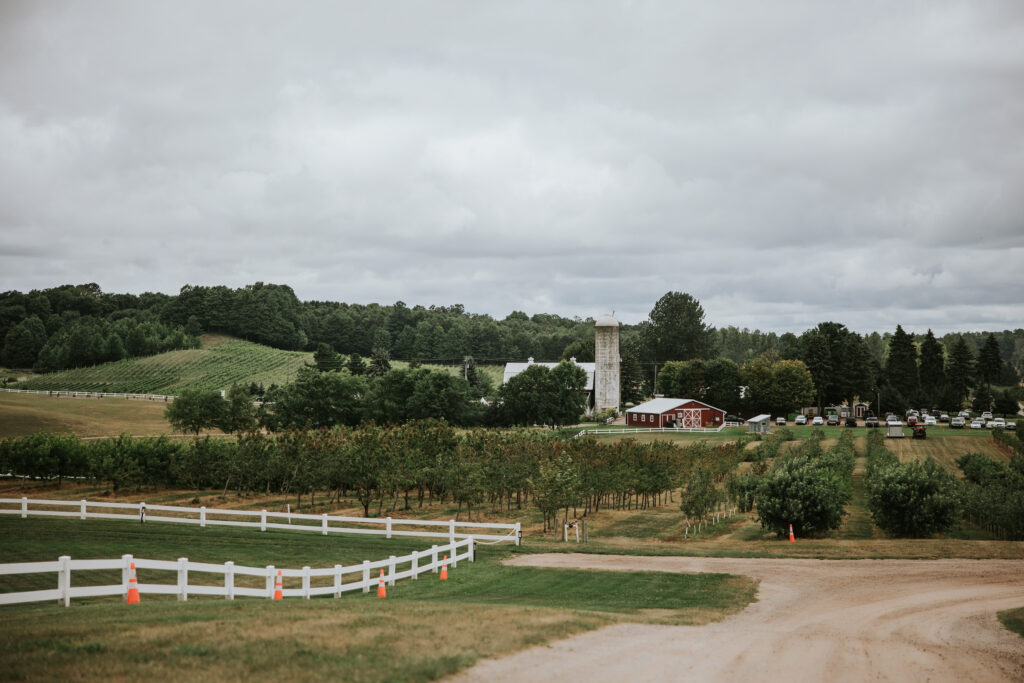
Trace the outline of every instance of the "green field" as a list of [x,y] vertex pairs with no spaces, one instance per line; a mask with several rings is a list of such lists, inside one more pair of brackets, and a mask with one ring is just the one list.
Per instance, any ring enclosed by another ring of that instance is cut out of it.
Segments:
[[[201,348],[168,352],[143,358],[133,359],[42,375],[32,375],[10,387],[29,390],[119,393],[176,394],[187,387],[208,390],[226,390],[236,383],[246,385],[254,383],[268,387],[272,384],[282,385],[294,380],[298,369],[313,362],[313,354],[308,352],[286,351],[219,335],[203,335]],[[491,378],[495,386],[500,386],[503,368],[499,366],[480,366],[479,370]],[[461,374],[461,366],[442,366],[451,374]],[[407,363],[396,361],[391,365],[396,368],[406,367]]]
[[[180,604],[172,598],[143,595],[142,604],[128,607],[115,597],[74,600],[70,608],[44,603],[0,607],[5,626],[0,635],[0,660],[5,680],[48,680],[198,676],[204,679],[393,680],[432,680],[474,664],[477,659],[499,655],[622,621],[669,624],[703,624],[742,609],[754,599],[757,583],[747,578],[716,574],[592,572],[502,566],[501,560],[523,550],[502,546],[482,546],[475,563],[461,562],[442,584],[433,573],[389,587],[386,601],[362,593],[308,601],[196,598]],[[77,557],[118,557],[127,552],[156,560],[182,557],[219,563],[229,560],[252,566],[313,567],[380,559],[428,546],[425,542],[363,537],[328,537],[290,533],[120,522],[0,517],[4,561],[48,560],[65,553]],[[2,591],[49,587],[54,575],[1,578]],[[103,572],[79,572],[72,584],[117,582],[118,575],[89,577]],[[167,580],[141,575],[140,581]]]

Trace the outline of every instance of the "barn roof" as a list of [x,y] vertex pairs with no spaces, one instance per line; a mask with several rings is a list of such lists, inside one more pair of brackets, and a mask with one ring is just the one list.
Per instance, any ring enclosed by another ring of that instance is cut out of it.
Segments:
[[660,414],[690,402],[698,403],[709,408],[720,411],[724,413],[725,411],[698,400],[686,398],[656,398],[639,405],[627,409],[626,413],[655,413]]
[[[532,358],[527,362],[523,363],[506,363],[503,378],[503,384],[507,383],[511,378],[533,365],[543,366],[552,369],[558,367],[559,363],[551,362],[534,362]],[[594,378],[596,363],[590,362],[580,362],[570,359],[573,363],[584,370],[587,374],[587,378],[584,390],[589,391],[593,391],[594,387]]]

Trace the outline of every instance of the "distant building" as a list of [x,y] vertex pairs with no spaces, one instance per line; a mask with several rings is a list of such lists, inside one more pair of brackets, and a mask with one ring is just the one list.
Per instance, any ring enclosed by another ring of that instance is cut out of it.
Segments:
[[684,428],[717,427],[724,423],[725,411],[697,400],[684,398],[656,398],[626,410],[626,424],[633,427],[674,428]]
[[[584,388],[586,395],[586,411],[588,414],[593,411],[594,403],[595,363],[584,363],[578,362],[574,357],[569,360],[588,374]],[[531,357],[524,363],[518,362],[506,363],[504,371],[502,384],[506,384],[509,380],[533,365],[543,366],[553,370],[560,364],[555,362],[537,362]]]
[[748,423],[748,429],[750,433],[762,434],[769,433],[771,425],[771,416],[766,414],[761,414],[747,421]]
[[[586,412],[613,410],[618,411],[621,398],[619,335],[619,323],[613,316],[605,315],[595,323],[595,363],[577,362],[574,357],[569,360],[587,373],[587,380],[584,390],[586,394]],[[536,362],[530,357],[526,363],[516,362],[506,364],[503,377],[503,384],[532,365],[541,365],[551,369],[557,367],[559,363],[547,362]]]

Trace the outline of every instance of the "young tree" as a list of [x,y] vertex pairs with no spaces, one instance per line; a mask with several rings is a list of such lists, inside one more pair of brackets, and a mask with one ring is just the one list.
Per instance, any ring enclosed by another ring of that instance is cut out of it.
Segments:
[[227,392],[227,401],[222,414],[221,421],[217,426],[225,433],[240,433],[248,431],[255,427],[256,413],[251,396],[247,388],[241,385],[235,384]]
[[216,427],[222,423],[225,410],[227,405],[218,392],[199,389],[185,389],[165,408],[165,417],[172,426],[180,431],[197,435],[204,429]]
[[894,536],[923,537],[947,531],[960,519],[961,497],[957,479],[929,458],[923,465],[913,461],[881,468],[873,473],[868,484],[868,505],[875,523],[885,532]]
[[715,486],[714,478],[710,472],[702,467],[698,466],[690,473],[681,496],[680,509],[689,517],[699,519],[711,512],[720,500],[720,495]]

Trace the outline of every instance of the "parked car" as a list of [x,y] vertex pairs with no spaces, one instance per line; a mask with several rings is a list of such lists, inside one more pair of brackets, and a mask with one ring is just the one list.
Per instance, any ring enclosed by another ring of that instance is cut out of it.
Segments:
[[912,414],[907,417],[907,425],[912,427],[918,424],[918,418],[917,414]]
[[735,415],[725,415],[725,422],[732,422],[737,423],[741,425],[745,423],[745,420]]
[[839,426],[839,419],[838,415],[831,414],[827,417],[826,424],[830,426]]
[[776,418],[776,424],[781,426],[785,426],[787,423],[786,418],[782,416],[780,416]]
[[1000,425],[993,420],[987,420],[984,424],[985,428],[989,429],[993,429]]
[[983,429],[985,425],[984,426],[984,422],[979,419],[975,419],[977,420],[972,421],[970,427],[972,430],[977,429]]
[[1005,429],[1008,431],[1016,431],[1016,422],[1012,421],[1008,421],[1007,423],[1006,421]]
[[924,417],[924,426],[934,426],[938,423],[934,416],[929,415]]
[[987,421],[987,420],[991,420],[993,418],[993,414],[989,411],[985,411],[981,413],[981,418]]
[[926,430],[924,426],[914,426],[912,430],[912,438],[917,439],[926,439]]
[[965,419],[965,420],[969,418],[971,416],[970,415],[969,411],[959,411],[958,416]]
[[955,429],[963,429],[965,425],[965,420],[962,416],[958,416],[950,419],[950,428]]
[[947,413],[942,413],[939,417],[939,422],[945,423],[949,423],[950,421],[950,417]]
[[879,424],[878,418],[872,416],[865,418],[865,428],[877,428]]
[[847,417],[845,420],[845,427],[857,427],[858,425],[856,418],[852,417]]
[[798,425],[806,425],[807,423],[807,418],[806,416],[801,414],[802,415],[798,415],[795,419],[795,424]]
[[886,426],[902,426],[902,422],[897,416],[893,415],[889,415],[886,420]]
[[824,421],[822,417],[820,416],[815,416],[812,420],[812,426],[819,426],[824,425]]
[[996,426],[1001,428],[1005,428],[1005,418],[1001,417],[996,417],[992,420],[996,425]]

